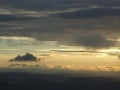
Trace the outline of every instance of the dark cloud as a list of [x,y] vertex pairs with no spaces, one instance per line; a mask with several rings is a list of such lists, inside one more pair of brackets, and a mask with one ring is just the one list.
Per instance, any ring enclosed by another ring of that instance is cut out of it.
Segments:
[[67,8],[76,7],[74,6],[76,5],[72,6],[72,3],[76,3],[77,0],[74,2],[71,0],[19,0],[21,1],[17,0],[11,0],[13,1],[5,0],[1,0],[0,3],[1,6],[7,8],[7,7],[12,8],[22,9],[29,10],[47,10],[48,8],[48,10],[63,9]]
[[118,6],[120,5],[120,1],[118,0],[11,0],[13,1],[7,0],[1,0],[0,2],[0,6],[1,6],[5,8],[5,7],[8,8],[6,7],[15,8],[25,9],[32,10],[41,10],[50,9],[48,10],[53,9],[59,9],[72,8],[83,7],[96,6],[94,5],[99,6],[106,6],[104,7]]
[[85,35],[81,36],[75,40],[74,41],[76,44],[88,47],[97,48],[105,48],[109,47],[114,46],[114,41],[109,40],[105,37],[100,35],[95,34],[91,34],[89,35]]
[[[81,46],[89,48],[103,48],[114,47],[115,41],[111,40],[114,39],[118,36],[119,36],[120,28],[120,17],[119,19],[120,13],[120,8],[116,7],[120,5],[120,1],[118,0],[11,0],[13,1],[7,0],[0,0],[0,4],[1,8],[6,10],[13,14],[0,14],[0,21],[2,25],[0,23],[0,32],[0,36],[21,36],[30,37],[34,38],[38,40],[55,41],[59,42],[58,43],[58,44],[71,45]],[[50,12],[55,11],[59,14],[52,14],[48,13],[48,11]],[[38,17],[44,13],[47,16],[38,18]],[[27,12],[32,10],[34,14],[29,13]],[[34,15],[38,16],[36,20],[34,16]],[[13,23],[9,22],[7,21],[14,21]],[[86,34],[90,32],[92,34]],[[19,30],[19,27],[23,27],[21,28]],[[4,24],[3,20],[4,21],[6,22]],[[20,22],[20,21],[24,21],[25,22]],[[66,10],[69,9],[69,11]],[[59,11],[61,10],[62,12]],[[67,11],[62,11],[65,10]],[[26,12],[28,13],[24,13],[25,12]],[[112,17],[107,17],[110,16]],[[100,18],[103,17],[105,18]],[[118,34],[113,34],[116,33]]]
[[[110,28],[104,28],[102,29],[98,27],[98,29],[96,26],[102,23],[104,24],[105,23],[104,21],[98,22],[99,21],[90,22],[89,20],[87,21],[79,21],[79,22],[75,20],[76,21],[65,21],[65,22],[60,20],[60,22],[56,20],[53,19],[53,20],[40,19],[39,21],[27,22],[22,24],[20,23],[21,27],[23,25],[24,28],[20,30],[16,29],[11,29],[6,30],[2,29],[0,31],[1,32],[3,33],[0,33],[1,36],[21,36],[30,37],[34,38],[38,40],[53,41],[57,41],[58,43],[59,44],[64,45],[81,46],[89,48],[105,48],[114,47],[116,42],[111,40],[114,39],[112,38],[118,36],[119,32],[117,31],[113,28],[113,31],[110,27],[112,26],[112,22],[110,25],[107,26]],[[118,32],[117,33],[115,36],[114,32]],[[93,27],[96,27],[96,29],[91,28]],[[83,30],[83,26],[87,28],[85,28]],[[30,27],[25,27],[28,26]],[[82,30],[81,28],[82,25]]]
[[107,37],[97,34],[85,34],[87,35],[82,35],[76,38],[75,39],[74,37],[73,44],[79,45],[90,48],[108,48],[114,46],[115,42],[106,38]]
[[26,53],[26,54],[22,56],[20,55],[17,56],[13,59],[9,60],[10,62],[19,61],[27,61],[25,62],[32,61],[37,61],[39,59],[37,57],[29,53]]
[[69,12],[61,13],[53,15],[54,16],[61,18],[68,19],[72,19],[87,18],[100,18],[106,16],[120,16],[120,11],[119,13],[120,9],[120,8],[90,8],[86,9],[82,9],[77,11]]
[[0,14],[0,22],[4,22],[7,21],[5,22],[12,21],[19,21],[32,20],[37,18],[34,17],[21,15],[17,15],[7,14]]

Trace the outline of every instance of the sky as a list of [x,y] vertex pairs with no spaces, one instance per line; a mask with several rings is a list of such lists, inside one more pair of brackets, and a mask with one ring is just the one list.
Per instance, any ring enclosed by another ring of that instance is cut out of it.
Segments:
[[[119,72],[120,70],[120,11],[120,0],[11,0],[13,1],[7,0],[0,0],[0,68],[24,68],[59,69],[66,70],[89,71],[114,71]],[[31,53],[38,58],[40,58],[40,60],[36,62],[9,62],[9,60],[14,58],[19,55],[23,55],[26,53]]]

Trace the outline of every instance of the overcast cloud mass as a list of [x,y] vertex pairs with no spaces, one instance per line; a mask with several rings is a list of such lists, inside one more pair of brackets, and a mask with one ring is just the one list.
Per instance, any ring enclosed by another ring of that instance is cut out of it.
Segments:
[[11,0],[13,1],[7,0],[0,0],[0,36],[21,36],[34,38],[38,40],[53,41],[57,41],[59,45],[60,44],[62,45],[77,46],[81,46],[85,48],[92,48],[97,49],[115,47],[120,48],[120,36],[119,38],[120,30],[120,24],[119,26],[120,20],[120,1],[118,0]]

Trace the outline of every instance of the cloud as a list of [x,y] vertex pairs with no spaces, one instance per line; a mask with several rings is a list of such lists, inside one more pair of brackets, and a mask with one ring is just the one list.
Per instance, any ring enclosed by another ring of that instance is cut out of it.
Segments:
[[112,66],[91,66],[77,65],[56,65],[48,64],[44,64],[43,67],[47,69],[52,69],[65,70],[71,70],[84,71],[103,71],[112,72],[110,71],[119,72],[120,71],[120,67],[116,66],[110,67]]
[[114,41],[109,38],[107,37],[109,36],[106,36],[100,33],[100,34],[93,32],[92,33],[88,32],[87,33],[69,34],[70,35],[66,34],[62,36],[63,35],[59,36],[62,38],[59,40],[58,39],[58,43],[61,44],[73,46],[81,46],[85,48],[93,49],[97,49],[106,48],[114,47],[117,41]]
[[[57,34],[59,33],[57,33],[51,32],[51,34],[43,33],[39,33],[39,30],[38,33],[36,33],[32,31],[33,33],[28,37],[32,37],[32,39],[31,38],[28,40],[34,40],[31,42],[33,42],[32,44],[29,42],[22,42],[22,39],[20,43],[14,42],[13,45],[36,45],[40,43],[38,43],[39,40],[48,41],[56,41],[56,44],[62,45],[75,46],[81,46],[85,48],[94,49],[99,49],[106,48],[115,47],[117,42],[118,41],[116,41],[112,39],[108,36],[104,35],[101,33],[97,34],[99,33],[93,33],[95,32],[89,33],[78,33],[80,32],[76,33],[75,32],[67,33],[65,32]],[[14,39],[18,39],[17,38],[13,38],[9,36],[10,37],[9,40],[10,38]],[[21,37],[18,36],[18,38],[21,38]],[[26,33],[25,31],[24,34]]]
[[[93,0],[83,0],[85,1],[77,0],[43,0],[11,0],[13,1],[5,0],[1,0],[0,2],[1,8],[5,8],[4,9],[4,14],[0,14],[0,23],[1,21],[0,28],[0,36],[4,36],[17,37],[15,36],[22,37],[30,37],[38,40],[47,41],[55,41],[59,43],[57,44],[68,45],[72,45],[85,47],[90,48],[105,48],[114,47],[116,42],[111,40],[119,36],[120,31],[120,27],[119,22],[120,24],[120,17],[119,19],[120,14],[119,12],[120,8],[116,6],[120,5],[120,1],[118,0],[109,0],[109,4],[107,0],[97,0],[97,2]],[[40,14],[41,16],[44,12],[45,17],[39,17]],[[47,12],[51,12],[53,13],[57,12],[57,14],[51,14]],[[90,32],[92,34],[86,34]],[[15,22],[10,22],[8,21],[13,21]],[[25,22],[20,22],[20,21],[24,21]],[[6,11],[7,13],[6,15],[5,13]],[[112,17],[107,17],[110,16]],[[100,18],[103,17],[105,18]]]
[[0,41],[1,39],[8,40],[18,40],[16,41],[23,40],[35,40],[33,38],[27,37],[11,37],[7,36],[9,37],[1,36],[0,37]]
[[[60,8],[61,9],[65,7],[64,5],[63,5],[66,0],[51,0],[53,1],[47,0],[20,0],[22,1],[16,0],[11,0],[13,1],[5,0],[1,0],[0,3],[1,6],[8,7],[9,6],[11,8],[16,8],[30,10],[42,10],[49,9],[47,10],[52,9],[56,9]],[[65,5],[68,6],[70,4],[72,4],[67,1],[69,3]]]
[[18,8],[32,10],[45,10],[49,9],[47,10],[54,9],[63,9],[67,8],[80,7],[88,7],[93,5],[93,6],[97,5],[95,6],[107,6],[105,7],[114,6],[118,6],[120,5],[120,1],[118,0],[96,0],[98,1],[90,0],[83,0],[85,1],[81,0],[73,0],[75,1],[71,0],[11,0],[13,1],[5,0],[1,0],[0,2],[0,6],[14,8]]
[[5,22],[12,21],[19,21],[32,20],[36,18],[34,17],[22,15],[18,15],[6,14],[0,14],[0,22],[1,22],[5,21],[3,22],[7,21]]
[[26,54],[22,56],[20,55],[19,55],[14,58],[8,61],[11,61],[9,62],[19,61],[23,61],[27,62],[32,61],[38,61],[39,59],[35,56],[29,53],[26,53]]
[[71,52],[75,52],[86,53],[105,53],[103,52],[92,50],[73,50],[67,49],[69,50],[65,49],[67,50],[63,49],[64,50],[58,49],[54,49],[56,50],[51,50],[49,51],[56,52],[67,52],[67,53]]
[[54,16],[65,19],[75,19],[90,18],[100,18],[106,16],[120,16],[120,11],[119,13],[120,9],[120,8],[89,8],[87,9],[82,9],[77,11],[69,12],[61,13],[53,15]]
[[80,45],[85,46],[83,47],[96,48],[104,48],[102,47],[107,48],[114,46],[115,42],[106,38],[107,37],[97,34],[87,34],[85,35],[80,36],[74,39],[76,40],[73,40],[73,44]]

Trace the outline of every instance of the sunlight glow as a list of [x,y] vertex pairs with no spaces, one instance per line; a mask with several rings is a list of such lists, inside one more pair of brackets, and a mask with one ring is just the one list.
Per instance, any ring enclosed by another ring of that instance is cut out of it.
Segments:
[[106,49],[100,50],[101,52],[112,53],[120,53],[120,49],[116,48],[112,48],[110,49]]
[[13,37],[9,36],[0,36],[0,39],[13,40],[34,40],[34,38],[28,37],[19,37],[13,36],[15,37],[11,36]]

